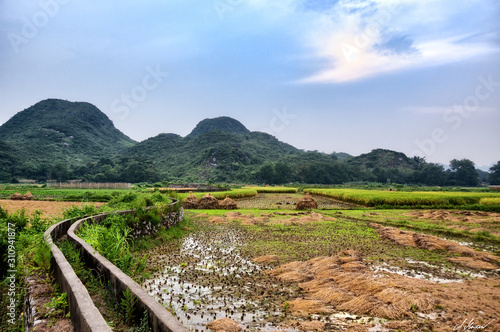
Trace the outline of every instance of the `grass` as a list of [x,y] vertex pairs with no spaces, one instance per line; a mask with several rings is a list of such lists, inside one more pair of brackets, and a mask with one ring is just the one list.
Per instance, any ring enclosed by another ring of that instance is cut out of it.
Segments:
[[[315,257],[335,255],[344,250],[351,249],[358,250],[368,259],[379,263],[386,262],[394,266],[406,266],[407,264],[404,258],[410,258],[436,265],[451,265],[445,260],[449,255],[416,248],[407,248],[396,245],[389,241],[381,240],[376,230],[368,226],[367,222],[355,221],[346,217],[341,217],[337,214],[331,214],[336,216],[337,220],[316,222],[302,225],[286,225],[267,223],[256,226],[241,226],[238,222],[228,223],[226,227],[236,227],[247,233],[249,241],[240,249],[246,257],[252,258],[267,255],[278,255],[281,259],[281,263],[299,260],[305,261]],[[224,215],[225,211],[207,210],[201,210],[195,212],[211,216],[216,215],[220,216]],[[260,210],[236,210],[243,214],[252,214],[257,216],[261,214]],[[189,213],[194,222],[203,222],[206,217],[194,217],[194,213]],[[265,211],[266,215],[272,211]]]
[[487,205],[500,205],[500,197],[488,197],[486,198],[481,198],[479,202],[480,204]]
[[303,190],[312,194],[330,197],[339,200],[369,207],[431,207],[446,206],[450,207],[459,206],[469,206],[480,205],[481,199],[490,198],[500,199],[500,193],[486,192],[412,192],[390,191],[355,189],[322,189],[313,188]]
[[[233,190],[218,192],[213,192],[212,194],[215,198],[220,199],[218,200],[223,199],[227,196],[228,196],[233,199],[249,197],[253,197],[257,195],[257,190],[253,189],[233,189]],[[193,193],[197,198],[201,198],[208,193],[200,192],[195,192]],[[179,192],[178,197],[182,199],[186,198],[189,194],[187,193],[180,193]]]
[[[396,227],[433,235],[455,239],[460,241],[473,242],[479,247],[489,246],[493,246],[497,248],[500,243],[500,237],[493,234],[500,234],[500,224],[496,222],[494,217],[483,217],[465,218],[463,211],[447,211],[448,217],[442,220],[423,217],[419,218],[411,214],[416,210],[379,210],[369,213],[369,210],[343,210],[342,212],[346,217],[361,221],[378,223],[387,226]],[[496,250],[500,255],[500,250]]]
[[242,189],[251,189],[255,190],[259,193],[296,193],[298,192],[298,188],[286,187],[257,187],[251,186],[253,187],[242,187]]

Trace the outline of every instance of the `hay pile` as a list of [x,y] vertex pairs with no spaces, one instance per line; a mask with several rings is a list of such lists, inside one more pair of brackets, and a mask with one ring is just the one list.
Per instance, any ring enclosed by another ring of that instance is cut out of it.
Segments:
[[225,199],[221,202],[220,203],[220,207],[226,210],[233,210],[238,208],[237,205],[237,203],[227,195]]
[[384,281],[370,273],[363,261],[359,252],[352,250],[346,250],[333,257],[319,257],[303,262],[291,262],[266,273],[282,281],[291,282],[297,282],[299,287],[308,295],[304,298],[289,301],[291,312],[298,315],[306,316],[319,313],[330,313],[332,307],[340,311],[344,311],[356,314],[363,314],[392,319],[399,319],[412,316],[411,303],[416,304],[422,312],[430,312],[433,308],[433,302],[427,294],[417,293],[408,291],[400,284]]
[[316,201],[311,197],[309,193],[307,193],[305,197],[302,198],[297,202],[296,207],[297,210],[318,209],[318,205]]
[[11,197],[11,200],[21,200],[23,199],[23,195],[22,195],[18,192],[14,193]]
[[218,332],[238,332],[242,330],[242,329],[238,324],[238,323],[231,319],[226,317],[227,318],[218,319],[207,324],[206,325],[207,328],[213,331]]
[[183,202],[183,207],[186,209],[197,209],[199,205],[199,203],[198,198],[194,195],[192,191],[191,192],[190,190],[189,195]]
[[198,208],[201,209],[218,209],[219,207],[219,201],[210,193],[208,193],[199,200],[198,204]]
[[22,199],[25,200],[31,200],[35,197],[29,192],[31,191],[27,191],[27,193],[22,196]]

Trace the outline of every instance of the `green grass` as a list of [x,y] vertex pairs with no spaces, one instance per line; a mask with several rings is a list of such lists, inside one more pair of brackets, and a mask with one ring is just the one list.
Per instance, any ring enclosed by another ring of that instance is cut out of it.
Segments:
[[[253,197],[257,195],[257,191],[254,189],[233,189],[233,190],[218,192],[212,192],[212,194],[215,198],[219,199],[223,199],[227,196],[234,199],[241,198],[249,197]],[[197,197],[200,198],[207,194],[208,193],[202,192],[196,192],[192,193]],[[181,193],[177,196],[182,199],[186,198],[189,194],[187,193]]]
[[[303,261],[320,256],[335,255],[344,250],[351,249],[360,251],[366,259],[380,263],[386,262],[394,266],[407,266],[406,258],[427,262],[434,265],[447,266],[452,265],[446,259],[450,255],[440,252],[434,252],[422,249],[400,246],[386,240],[381,240],[379,235],[374,228],[368,227],[367,222],[351,220],[347,217],[337,217],[336,221],[324,221],[298,225],[287,225],[268,223],[261,224],[254,226],[243,226],[238,222],[223,224],[223,227],[236,227],[246,232],[248,241],[240,249],[245,256],[252,258],[267,255],[278,255],[281,260],[279,264],[297,260]],[[206,217],[193,217],[199,213],[211,215],[224,215],[225,211],[201,210],[189,214],[195,223],[205,223]],[[257,216],[261,214],[261,210],[236,210],[244,214],[252,214]],[[204,224],[203,228],[210,229],[211,224]]]
[[435,207],[439,206],[443,207],[464,206],[472,206],[480,204],[481,199],[488,198],[500,198],[500,193],[461,192],[411,192],[389,191],[354,189],[320,189],[314,188],[303,190],[312,194],[320,195],[330,197],[339,200],[369,207]]
[[298,188],[286,187],[255,187],[251,186],[253,187],[242,187],[242,189],[251,189],[255,190],[259,193],[296,193],[298,192]]
[[109,202],[112,198],[117,197],[126,192],[130,192],[130,189],[97,189],[93,190],[83,189],[62,189],[40,188],[27,188],[25,189],[18,189],[0,190],[0,199],[9,199],[14,193],[19,192],[24,195],[29,190],[33,195],[35,200],[71,201],[84,202]]
[[485,205],[500,205],[500,197],[487,197],[485,198],[481,198],[479,203]]

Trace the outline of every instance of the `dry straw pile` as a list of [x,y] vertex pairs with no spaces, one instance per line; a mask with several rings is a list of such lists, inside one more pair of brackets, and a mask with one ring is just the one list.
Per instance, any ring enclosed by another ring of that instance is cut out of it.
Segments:
[[308,192],[305,197],[302,198],[297,202],[296,207],[297,210],[318,209],[318,205],[316,201],[312,198]]
[[183,202],[183,207],[186,209],[197,209],[199,205],[199,203],[198,198],[194,195],[192,191],[191,192],[190,190],[189,195]]
[[198,208],[201,209],[218,209],[219,207],[219,201],[210,193],[208,193],[199,200],[198,204]]

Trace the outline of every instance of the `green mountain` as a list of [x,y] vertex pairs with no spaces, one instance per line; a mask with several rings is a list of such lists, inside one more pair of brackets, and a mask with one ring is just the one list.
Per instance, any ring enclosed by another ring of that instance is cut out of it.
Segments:
[[[293,154],[301,153],[301,151],[285,143],[279,141],[273,136],[258,132],[249,132],[245,134],[240,130],[236,132],[223,131],[218,127],[199,134],[190,135],[184,138],[174,134],[161,134],[142,142],[131,148],[123,154],[123,158],[129,158],[139,160],[150,159],[162,179],[185,179],[189,181],[213,181],[222,182],[227,181],[246,182],[252,180],[252,175],[261,165],[267,161]],[[233,119],[234,123],[240,123]]]
[[132,146],[136,143],[117,129],[106,115],[94,106],[84,102],[72,102],[55,99],[46,99],[18,113],[0,127],[0,139],[14,148],[24,151],[30,162],[37,164],[49,164],[62,163],[66,165],[80,165],[100,158],[114,156]]
[[245,135],[251,132],[242,124],[238,121],[232,118],[228,117],[216,117],[218,118],[205,119],[198,123],[196,127],[193,130],[187,137],[194,138],[204,134],[211,131],[216,131],[216,130],[227,133],[232,133]]
[[225,182],[281,184],[295,182],[314,184],[339,184],[349,182],[369,182],[444,185],[470,185],[477,176],[473,163],[469,160],[452,160],[453,167],[447,170],[441,165],[429,163],[418,157],[410,158],[400,152],[378,149],[356,157],[336,152],[329,154],[313,151],[303,151],[283,142],[268,134],[260,132],[251,132],[237,120],[227,117],[202,120],[186,138],[175,134],[161,134],[139,143],[135,142],[117,129],[105,114],[89,103],[48,99],[18,113],[0,127],[0,183],[22,178],[41,180],[54,179],[61,181],[73,179],[102,182]]

